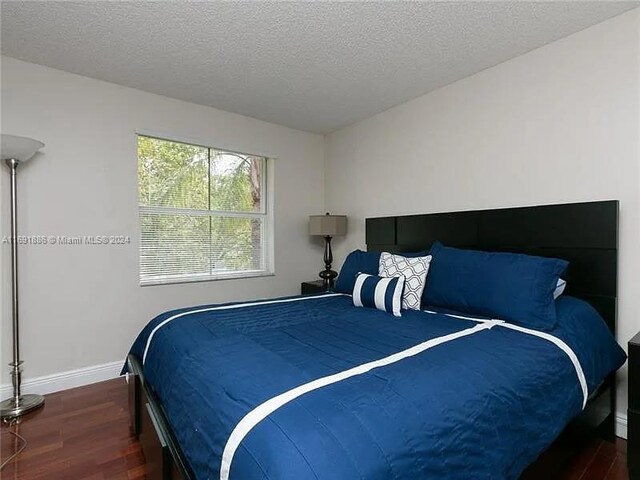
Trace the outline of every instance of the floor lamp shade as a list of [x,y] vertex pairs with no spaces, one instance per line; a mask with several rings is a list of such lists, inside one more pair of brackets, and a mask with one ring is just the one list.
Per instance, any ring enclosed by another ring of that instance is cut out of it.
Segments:
[[13,393],[12,397],[0,403],[0,415],[3,419],[20,417],[22,415],[43,405],[45,399],[40,395],[31,394],[21,395],[21,383],[22,361],[20,357],[19,324],[18,266],[18,250],[17,195],[17,171],[20,164],[30,159],[45,144],[31,138],[2,134],[0,138],[0,151],[1,157],[9,169],[10,175],[10,195],[11,207],[10,211],[11,251],[12,320],[13,334],[13,360],[10,364],[11,370]]
[[40,149],[45,146],[42,142],[26,137],[2,134],[0,140],[0,145],[1,157],[4,161],[12,159],[24,162],[28,160]]
[[325,241],[325,248],[324,257],[325,269],[318,274],[322,278],[325,288],[329,288],[333,286],[334,279],[337,277],[337,273],[330,268],[333,261],[331,246],[331,241],[332,237],[346,235],[347,231],[347,217],[343,215],[332,215],[328,213],[324,215],[313,215],[309,217],[309,234],[315,236],[322,236]]

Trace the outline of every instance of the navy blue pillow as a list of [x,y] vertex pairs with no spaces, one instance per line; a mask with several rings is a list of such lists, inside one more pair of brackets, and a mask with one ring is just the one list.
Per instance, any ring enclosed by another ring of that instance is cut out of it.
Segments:
[[334,290],[337,292],[351,294],[353,290],[358,273],[364,273],[373,275],[377,275],[380,255],[380,252],[367,252],[360,250],[354,250],[346,258],[335,284]]
[[423,296],[423,304],[449,308],[460,312],[484,315],[541,330],[550,330],[555,327],[557,320],[553,294],[560,276],[566,269],[569,264],[566,260],[500,252],[496,253],[450,248],[436,242],[429,253],[433,256]]
[[[360,250],[353,250],[347,257],[341,269],[338,277],[335,283],[334,290],[341,293],[352,294],[355,283],[356,277],[358,273],[364,273],[377,276],[379,267],[380,252],[367,252]],[[423,251],[412,253],[402,253],[401,255],[412,258],[427,255],[428,251]]]

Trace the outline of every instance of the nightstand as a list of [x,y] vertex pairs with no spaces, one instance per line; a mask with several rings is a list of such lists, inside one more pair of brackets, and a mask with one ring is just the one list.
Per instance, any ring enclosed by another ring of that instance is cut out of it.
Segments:
[[316,281],[309,281],[301,283],[301,294],[303,295],[317,293],[321,293],[327,291],[327,289],[324,285],[323,280],[318,280]]
[[628,438],[627,451],[628,467],[630,480],[640,480],[640,332],[628,342],[628,373],[629,387],[628,420]]

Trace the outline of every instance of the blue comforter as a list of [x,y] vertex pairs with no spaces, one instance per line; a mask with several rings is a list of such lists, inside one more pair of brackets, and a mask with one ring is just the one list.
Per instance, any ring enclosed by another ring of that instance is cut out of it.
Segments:
[[[558,327],[550,333],[575,354],[574,360],[553,341],[495,323],[488,324],[440,313],[404,311],[400,319],[374,309],[353,307],[350,295],[325,294],[238,306],[200,307],[163,313],[145,327],[130,350],[143,360],[144,375],[155,390],[196,479],[288,479],[395,479],[406,478],[515,479],[544,450],[583,407],[586,389],[591,394],[607,375],[621,366],[626,357],[595,310],[580,300],[563,296],[557,301]],[[358,367],[382,360],[365,372]]]

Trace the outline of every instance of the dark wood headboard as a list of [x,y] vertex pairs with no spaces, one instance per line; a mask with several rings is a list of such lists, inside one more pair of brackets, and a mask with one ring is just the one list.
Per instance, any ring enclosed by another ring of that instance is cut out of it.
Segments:
[[600,312],[614,334],[616,330],[618,233],[618,216],[619,202],[615,200],[593,202],[444,213],[373,218],[366,218],[366,240],[368,251],[387,251],[396,253],[425,250],[436,240],[449,246],[490,251],[503,251],[566,259],[570,264],[566,275],[567,285],[566,294],[585,299]]

